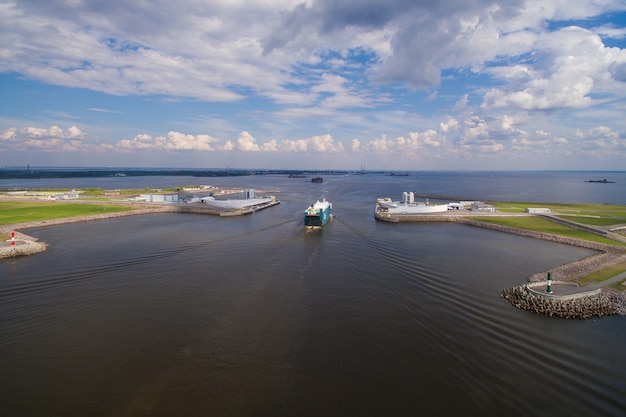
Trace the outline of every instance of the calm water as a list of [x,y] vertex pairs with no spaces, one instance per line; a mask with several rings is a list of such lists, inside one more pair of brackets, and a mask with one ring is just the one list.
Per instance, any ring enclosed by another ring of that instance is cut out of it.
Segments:
[[[323,185],[278,176],[216,179],[141,178],[147,186],[167,186],[158,180],[176,181],[173,185],[196,183],[280,190],[281,205],[247,216],[235,218],[178,214],[157,214],[29,230],[31,234],[50,244],[48,251],[32,257],[0,261],[0,416],[487,416],[622,416],[626,407],[626,317],[613,317],[584,321],[550,318],[515,309],[499,296],[504,288],[523,283],[530,274],[586,256],[592,251],[464,226],[448,224],[385,224],[373,220],[373,202],[380,196],[399,198],[403,190],[480,199],[626,203],[626,173],[493,173],[420,173],[407,178],[376,175],[326,177]],[[305,231],[302,226],[303,208],[321,196],[333,201],[335,218],[321,231]],[[615,179],[617,184],[588,184],[584,179]],[[80,186],[100,186],[83,179]]]

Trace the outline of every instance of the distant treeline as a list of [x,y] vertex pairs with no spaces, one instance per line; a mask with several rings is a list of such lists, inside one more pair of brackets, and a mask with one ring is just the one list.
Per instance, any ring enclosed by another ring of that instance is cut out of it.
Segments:
[[[103,169],[64,169],[60,168],[48,169],[39,169],[35,168],[23,169],[17,169],[8,168],[4,169],[0,169],[0,179],[32,179],[55,178],[77,178],[130,176],[182,176],[205,177],[243,176],[260,175],[284,175],[305,174],[311,172],[305,171],[283,170],[235,170],[231,169],[221,170],[174,170],[166,169],[160,170],[148,169],[144,170],[140,169],[119,170]],[[345,174],[349,171],[315,171],[315,175],[330,175]]]

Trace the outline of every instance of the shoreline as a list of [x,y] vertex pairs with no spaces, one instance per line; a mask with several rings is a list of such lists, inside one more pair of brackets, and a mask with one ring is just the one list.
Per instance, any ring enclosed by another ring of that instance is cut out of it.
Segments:
[[47,250],[47,243],[37,241],[39,240],[19,230],[100,220],[139,215],[161,213],[190,213],[221,216],[222,217],[247,215],[279,204],[279,199],[271,202],[240,209],[219,209],[195,203],[180,205],[151,205],[131,210],[90,215],[36,221],[4,225],[0,226],[0,233],[10,235],[13,231],[15,240],[15,246],[11,246],[11,240],[0,241],[0,259],[31,255]]
[[[379,211],[377,206],[375,212],[375,218],[380,221],[392,223],[438,222],[462,224],[516,235],[589,249],[600,252],[567,264],[557,266],[544,271],[533,274],[527,278],[530,283],[545,280],[546,273],[551,272],[554,280],[566,281],[570,282],[610,266],[626,260],[626,247],[617,246],[541,232],[473,220],[472,217],[536,217],[536,215],[523,213],[514,213],[465,212],[451,211],[447,213],[423,214],[405,214],[393,215]],[[600,234],[604,237],[611,239],[607,234]],[[576,224],[566,224],[571,227],[576,227]],[[612,239],[617,242],[623,242],[623,240]]]
[[[414,222],[444,222],[462,224],[521,236],[590,249],[598,252],[584,258],[562,265],[558,265],[547,270],[530,275],[526,284],[504,289],[501,296],[511,303],[515,307],[539,314],[570,319],[586,319],[614,315],[626,316],[626,291],[620,291],[606,287],[614,281],[623,281],[622,285],[626,285],[626,272],[617,275],[595,284],[584,285],[573,292],[568,291],[566,295],[558,295],[559,291],[549,293],[531,290],[531,286],[547,285],[547,276],[559,283],[569,284],[585,276],[626,261],[626,248],[617,246],[512,227],[472,220],[471,216],[508,216],[500,213],[478,213],[467,216],[466,213],[457,213],[410,215],[390,215],[376,210],[375,219],[391,223]],[[532,216],[524,214],[516,214],[515,216]]]
[[144,208],[119,212],[106,213],[94,215],[80,216],[20,223],[0,226],[0,233],[10,235],[13,231],[15,240],[15,246],[11,246],[11,240],[0,242],[0,259],[31,255],[45,251],[49,245],[19,230],[43,227],[92,221],[137,215],[148,214],[172,211],[166,206],[161,207],[155,206],[151,206],[148,208]]
[[[594,250],[600,252],[573,262],[553,267],[548,270],[536,273],[528,277],[528,282],[532,283],[544,280],[547,272],[551,272],[554,280],[566,281],[570,282],[601,269],[626,260],[626,248],[589,241],[511,227],[477,221],[462,215],[455,213],[455,215],[413,216],[407,221],[440,222],[450,222],[543,240]],[[47,245],[32,236],[19,231],[25,229],[100,220],[138,215],[158,213],[194,213],[214,215],[234,215],[247,213],[231,210],[226,213],[222,210],[196,206],[192,207],[185,207],[173,205],[149,205],[151,206],[127,211],[27,222],[0,226],[0,233],[9,235],[14,232],[16,242],[34,242],[40,245]],[[9,240],[0,243],[0,258],[16,256],[11,253],[12,248]]]
[[[529,291],[528,286],[534,283],[543,282],[546,275],[551,272],[554,281],[570,282],[592,273],[622,262],[626,262],[626,248],[545,233],[477,221],[457,215],[449,216],[412,216],[412,221],[449,222],[476,227],[595,250],[597,253],[567,264],[559,265],[544,271],[529,275],[527,284],[503,290],[502,296],[516,307],[544,315],[584,319],[596,316],[616,315],[626,315],[626,293],[607,288],[601,288],[603,284],[596,285],[601,289],[596,295],[558,300],[548,295]],[[15,246],[11,246],[11,241],[0,242],[0,259],[31,255],[45,251],[49,245],[18,230],[41,227],[156,213],[199,213],[215,215],[243,215],[249,212],[224,212],[201,207],[190,207],[183,209],[178,206],[164,205],[119,212],[29,222],[0,226],[0,233],[6,234],[15,233]]]

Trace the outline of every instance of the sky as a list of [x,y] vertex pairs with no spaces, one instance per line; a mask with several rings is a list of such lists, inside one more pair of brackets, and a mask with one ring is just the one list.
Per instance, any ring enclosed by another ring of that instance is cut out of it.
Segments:
[[0,0],[0,166],[40,166],[129,167],[390,170],[626,170],[626,0],[175,0]]

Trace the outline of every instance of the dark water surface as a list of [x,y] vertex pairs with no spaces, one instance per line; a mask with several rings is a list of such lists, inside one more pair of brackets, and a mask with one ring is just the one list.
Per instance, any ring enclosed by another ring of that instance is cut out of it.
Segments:
[[[499,296],[504,288],[523,283],[530,274],[592,254],[588,250],[453,224],[385,224],[372,219],[376,196],[400,197],[402,190],[499,200],[605,202],[624,204],[626,174],[614,174],[622,184],[585,184],[590,174],[544,174],[544,179],[513,172],[507,177],[433,173],[417,177],[353,176],[326,177],[323,185],[282,177],[247,177],[195,182],[280,190],[278,206],[248,216],[232,218],[184,214],[156,214],[28,230],[30,234],[50,244],[48,251],[31,257],[0,261],[0,416],[326,416],[621,416],[626,408],[626,317],[613,317],[584,321],[549,318],[516,309]],[[302,228],[303,209],[320,196],[333,202],[335,216],[323,230],[307,231]]]

